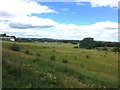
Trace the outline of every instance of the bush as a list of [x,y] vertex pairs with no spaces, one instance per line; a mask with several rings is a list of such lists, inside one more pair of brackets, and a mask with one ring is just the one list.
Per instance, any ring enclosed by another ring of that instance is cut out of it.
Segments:
[[55,61],[56,58],[55,55],[52,55],[50,58],[51,61]]
[[74,46],[74,48],[80,48],[78,46]]
[[25,50],[24,53],[29,55],[33,55],[32,54],[29,50]]
[[39,58],[35,58],[34,60],[33,58],[33,63],[37,62],[38,60],[39,62]]
[[97,47],[96,48],[99,52],[101,49]]
[[64,63],[68,63],[68,60],[67,59],[63,59],[62,62]]
[[56,52],[55,48],[53,51],[54,52]]
[[10,49],[14,51],[20,51],[20,49],[19,45],[14,43],[14,44],[11,45]]
[[74,59],[76,60],[77,58],[75,55]]
[[36,56],[41,56],[41,54],[37,53],[36,52]]
[[91,57],[88,55],[86,55],[86,58],[89,59]]
[[105,47],[101,50],[108,51],[107,47]]
[[114,52],[120,52],[120,48],[118,47],[113,48],[111,51]]

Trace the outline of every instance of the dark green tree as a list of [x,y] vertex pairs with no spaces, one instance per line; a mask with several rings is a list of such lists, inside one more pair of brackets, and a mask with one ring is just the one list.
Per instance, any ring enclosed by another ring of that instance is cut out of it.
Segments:
[[5,35],[6,37],[6,33],[0,35],[4,37]]
[[93,38],[85,38],[81,41],[80,46],[82,48],[90,49],[95,48],[95,43]]

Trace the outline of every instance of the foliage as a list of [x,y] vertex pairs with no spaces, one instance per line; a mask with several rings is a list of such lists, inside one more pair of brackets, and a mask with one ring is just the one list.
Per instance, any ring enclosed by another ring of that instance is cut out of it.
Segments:
[[51,61],[55,61],[56,58],[55,55],[51,55],[50,59]]
[[5,35],[6,37],[6,33],[2,34],[0,34],[0,36],[4,37]]
[[74,48],[80,48],[78,46],[74,46]]
[[41,56],[41,54],[40,53],[36,53],[36,56]]
[[[15,52],[9,49],[9,47],[13,43],[9,42],[3,42],[2,56],[3,62],[3,70],[2,74],[3,82],[3,88],[104,88],[114,88],[118,87],[118,79],[117,81],[118,75],[118,59],[118,55],[113,53],[114,52],[108,52],[107,56],[104,51],[99,52],[99,51],[93,49],[91,50],[81,49],[77,49],[73,48],[73,44],[63,43],[61,45],[56,43],[49,43],[49,44],[37,42],[38,43],[22,43],[24,42],[18,43],[19,47],[20,45],[21,51],[29,50],[34,54],[30,55],[27,55],[21,52]],[[53,55],[57,56],[58,57],[54,60],[57,62],[52,63],[49,58]],[[69,59],[69,64],[65,64],[61,63],[61,62],[64,58],[68,61]],[[35,55],[38,51],[39,52],[43,55],[39,57]],[[57,51],[55,54],[53,51],[53,46]],[[86,57],[87,55],[90,56],[89,61]],[[77,57],[77,60],[75,60],[75,57]],[[47,47],[45,48],[42,47]],[[103,56],[106,55],[105,57]]]
[[89,55],[86,55],[87,60],[89,57]]
[[56,52],[55,48],[53,51],[54,52]]
[[14,43],[14,44],[11,45],[10,49],[14,51],[20,51],[20,49],[19,45]]
[[95,47],[119,47],[120,43],[116,42],[107,42],[99,41],[95,41]]
[[29,50],[25,50],[24,53],[29,55],[33,55],[32,54]]
[[119,47],[115,47],[111,50],[114,52],[120,52],[120,48]]
[[67,59],[63,59],[62,62],[64,63],[68,63],[68,60]]
[[82,48],[90,49],[95,48],[95,44],[93,38],[85,38],[81,41],[80,46]]
[[101,48],[103,49],[101,50],[108,51],[107,47],[103,47],[105,48]]

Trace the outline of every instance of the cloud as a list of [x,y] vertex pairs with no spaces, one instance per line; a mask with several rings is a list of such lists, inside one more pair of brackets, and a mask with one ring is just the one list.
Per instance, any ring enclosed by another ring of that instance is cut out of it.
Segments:
[[24,29],[31,28],[50,28],[56,25],[58,23],[50,19],[46,18],[40,18],[39,16],[39,18],[35,16],[20,16],[15,18],[14,18],[9,22],[9,26],[12,28]]
[[3,17],[3,15],[9,16],[14,15],[12,16],[21,15],[31,15],[33,13],[39,13],[37,14],[46,13],[56,13],[56,11],[51,9],[47,6],[39,4],[37,2],[30,0],[0,0],[0,15],[1,13]]
[[27,24],[17,23],[9,23],[9,26],[12,28],[24,29],[31,28],[50,28],[53,27],[49,25],[43,26],[32,26],[31,24]]
[[82,25],[68,24],[64,24],[60,23],[48,18],[43,18],[34,16],[30,16],[20,15],[22,16],[17,16],[13,18],[10,20],[1,20],[0,23],[0,33],[8,33],[8,34],[17,36],[22,37],[34,37],[38,38],[45,37],[49,38],[64,39],[76,39],[80,40],[86,37],[92,37],[96,39],[94,40],[109,40],[109,41],[113,40],[117,41],[118,35],[118,23],[114,22],[107,21],[105,22],[98,22],[93,24],[87,25]]
[[116,40],[117,42],[118,32],[118,23],[114,22],[107,21],[105,22],[98,22],[94,24],[86,25],[82,25],[66,24],[59,24],[55,27],[54,32],[57,32],[59,36],[59,38],[65,39],[63,38],[69,39],[67,38],[72,39],[78,39],[78,40],[82,39],[86,37],[92,37],[96,39],[97,40],[107,40],[111,41],[112,40]]
[[63,11],[69,11],[69,9],[67,8],[62,8]]
[[[92,24],[88,25],[84,25],[66,24],[60,23],[48,18],[44,18],[30,15],[34,13],[40,14],[43,13],[56,13],[56,11],[51,9],[47,6],[46,6],[39,4],[33,0],[0,0],[0,33],[6,33],[10,35],[14,35],[18,37],[32,37],[41,38],[45,37],[47,38],[66,39],[76,39],[80,40],[84,38],[85,37],[92,37],[96,39],[97,40],[116,40],[117,42],[118,32],[118,24],[115,22],[105,21],[107,22],[99,22]],[[99,3],[95,1],[94,4],[95,2],[97,3],[93,5],[94,7],[101,6],[110,6],[110,3],[107,2],[103,5],[102,3],[96,4]],[[92,6],[94,0],[89,0]],[[81,2],[88,2],[88,0],[81,0]],[[111,6],[112,7],[115,5]]]
[[89,2],[90,3],[92,7],[108,7],[106,6],[111,7],[113,8],[114,6],[115,8],[119,6],[118,5],[119,0],[74,0],[77,2]]
[[79,2],[75,3],[79,6],[83,5],[87,5],[85,3],[81,2]]
[[77,5],[85,5],[86,2],[91,4],[92,7],[107,7],[107,6],[112,8],[115,7],[115,8],[118,7],[118,3],[120,0],[36,0],[34,1],[41,2],[76,2]]

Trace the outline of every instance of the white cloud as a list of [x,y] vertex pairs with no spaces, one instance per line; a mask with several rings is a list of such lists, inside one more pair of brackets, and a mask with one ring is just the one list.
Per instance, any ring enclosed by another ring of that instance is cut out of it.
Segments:
[[20,17],[13,18],[9,23],[10,27],[13,28],[19,28],[23,29],[28,28],[37,28],[35,27],[42,28],[47,28],[55,26],[55,25],[58,23],[50,19],[46,18],[40,18],[39,16],[39,18],[35,16],[18,16]]
[[96,39],[97,40],[117,40],[118,32],[118,23],[107,21],[105,22],[99,22],[94,24],[88,25],[82,25],[66,24],[60,24],[57,26],[56,26],[54,31],[59,33],[61,36],[62,38],[62,35],[64,39],[64,37],[68,38],[68,37],[72,39],[81,39],[85,37],[92,37]]
[[63,11],[68,11],[70,9],[66,8],[62,8]]
[[74,0],[77,2],[89,2],[90,3],[92,7],[107,7],[105,6],[114,7],[118,7],[118,4],[119,0]]
[[52,2],[76,2],[77,5],[85,5],[84,1],[85,2],[86,2],[90,3],[92,7],[107,7],[105,6],[114,7],[118,7],[118,3],[120,0],[36,0],[34,1],[41,2],[49,2],[47,1]]
[[55,13],[56,11],[51,9],[48,7],[44,5],[38,4],[37,2],[29,0],[0,0],[0,16],[5,16],[5,15],[9,16],[24,15],[31,15],[33,13],[39,13],[37,14],[46,13]]
[[[117,23],[108,21],[104,22],[99,22],[94,24],[88,25],[83,25],[67,24],[63,24],[56,22],[51,19],[38,17],[34,16],[30,16],[22,15],[21,16],[17,16],[13,18],[10,20],[2,20],[0,23],[0,33],[7,33],[11,35],[11,34],[16,36],[27,37],[45,37],[49,38],[66,39],[83,39],[85,37],[92,37],[96,39],[97,40],[117,40],[118,32],[118,25]],[[37,31],[36,29],[37,27]]]
[[[41,5],[34,1],[28,0],[0,0],[0,33],[5,33],[19,37],[33,37],[42,38],[40,37],[63,39],[76,39],[80,40],[84,38],[85,37],[92,37],[96,39],[97,40],[116,40],[118,35],[118,25],[117,23],[108,21],[104,22],[99,22],[94,24],[88,25],[83,25],[67,24],[63,24],[56,22],[53,20],[48,18],[44,18],[33,16],[30,15],[33,13],[40,13],[38,14],[44,13],[48,13],[57,12],[53,10],[46,6]],[[105,6],[111,4],[109,3],[105,3],[104,5],[99,3],[99,5],[97,4],[95,5],[101,6]],[[90,0],[88,1],[91,1],[91,6],[94,0]],[[87,2],[88,0],[81,0],[82,3],[82,1]],[[112,4],[111,7],[113,7]],[[97,1],[96,3],[98,3]]]
[[[10,27],[7,29],[1,29],[0,32],[4,33],[2,32],[6,33],[5,32],[11,35],[11,34],[14,35],[24,37],[31,37],[42,38],[40,37],[48,38],[65,39],[76,39],[80,40],[86,37],[92,37],[96,39],[94,40],[104,40],[113,41],[117,41],[118,37],[118,24],[114,22],[107,21],[105,22],[99,22],[94,24],[88,25],[82,25],[66,24],[62,24],[58,23],[53,26],[54,27],[47,28],[31,29],[30,28],[24,29],[10,28]],[[4,24],[3,23],[4,22],[0,23],[0,25]],[[5,24],[7,28],[7,26],[9,25]],[[4,25],[2,26],[6,27]]]

